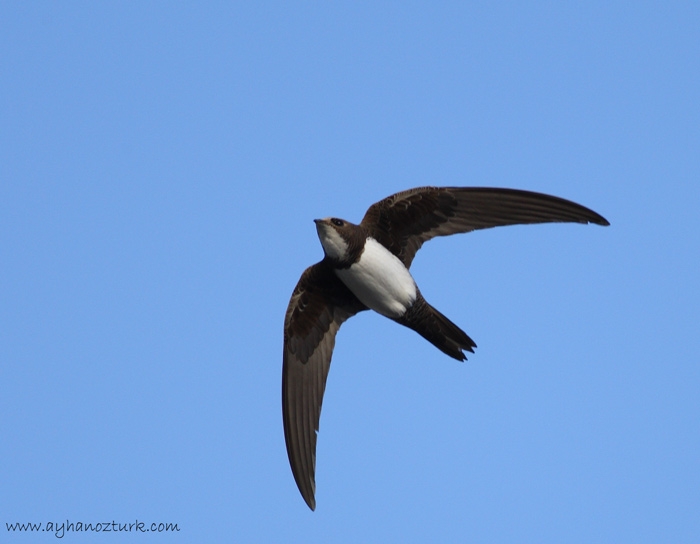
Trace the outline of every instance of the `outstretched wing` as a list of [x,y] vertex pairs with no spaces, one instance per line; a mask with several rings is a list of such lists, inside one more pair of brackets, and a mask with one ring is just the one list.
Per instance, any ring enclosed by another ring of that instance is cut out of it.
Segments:
[[285,316],[282,391],[283,419],[286,447],[294,478],[305,501],[311,509],[315,509],[315,459],[317,434],[324,391],[337,332],[343,322],[358,312],[367,309],[336,276],[332,269],[324,260],[306,269],[294,290]]
[[510,189],[466,187],[421,187],[394,194],[372,205],[366,213],[361,223],[371,235],[401,260],[407,268],[411,265],[413,258],[424,242],[434,237],[469,232],[474,230],[506,225],[557,222],[593,223],[605,226],[609,222],[594,211],[568,200],[540,193]]

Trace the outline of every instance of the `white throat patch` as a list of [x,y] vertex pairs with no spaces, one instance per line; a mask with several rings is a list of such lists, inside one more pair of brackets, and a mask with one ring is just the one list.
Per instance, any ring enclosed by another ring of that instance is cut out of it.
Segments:
[[344,260],[347,254],[348,244],[336,230],[332,226],[325,223],[317,223],[316,226],[318,235],[325,252],[328,257],[340,261]]

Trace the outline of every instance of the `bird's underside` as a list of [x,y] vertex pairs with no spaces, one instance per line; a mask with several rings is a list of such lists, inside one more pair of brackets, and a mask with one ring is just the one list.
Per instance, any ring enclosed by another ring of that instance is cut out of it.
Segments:
[[[376,239],[396,263],[391,265],[407,271],[421,245],[432,238],[499,226],[554,222],[592,223],[605,226],[609,224],[602,216],[576,203],[553,196],[521,190],[489,188],[422,187],[398,193],[373,204],[358,226],[335,218],[316,222],[331,234],[330,241],[321,237],[326,255],[323,260],[305,270],[295,288],[285,315],[282,393],[284,433],[289,460],[296,483],[308,507],[315,510],[315,462],[316,440],[324,391],[337,331],[345,320],[373,305],[347,276],[362,262],[366,239]],[[446,354],[458,360],[465,360],[464,351],[472,351],[476,345],[461,329],[427,303],[416,286],[402,314],[386,316],[416,331]]]

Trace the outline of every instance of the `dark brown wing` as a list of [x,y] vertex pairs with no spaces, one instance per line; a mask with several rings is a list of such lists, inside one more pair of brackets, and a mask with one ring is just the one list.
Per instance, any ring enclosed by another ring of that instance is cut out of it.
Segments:
[[315,509],[315,461],[316,445],[322,401],[337,331],[343,322],[358,312],[367,309],[344,285],[324,260],[307,269],[302,275],[293,293],[285,316],[282,391],[283,419],[286,447],[294,478],[305,501],[311,509]]
[[499,226],[551,222],[572,222],[608,225],[608,221],[594,211],[568,200],[536,192],[500,188],[420,187],[395,194],[372,205],[366,213],[361,223],[376,239],[402,260],[406,267],[410,267],[415,254],[425,241],[437,236],[442,236]]

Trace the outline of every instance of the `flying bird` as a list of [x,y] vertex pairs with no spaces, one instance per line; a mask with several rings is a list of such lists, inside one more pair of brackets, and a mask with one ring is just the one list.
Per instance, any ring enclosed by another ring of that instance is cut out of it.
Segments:
[[282,394],[283,421],[286,447],[293,475],[302,496],[311,510],[315,509],[315,483],[316,445],[322,401],[336,336],[342,323],[359,312],[370,309],[415,331],[447,355],[460,361],[466,360],[464,351],[472,352],[477,345],[466,333],[426,301],[409,271],[413,259],[423,243],[435,237],[506,225],[558,222],[593,223],[607,227],[608,221],[596,212],[568,200],[540,193],[511,189],[464,187],[420,187],[397,193],[370,206],[359,225],[334,217],[314,220],[325,258],[304,271],[294,290],[285,315],[284,332]]

